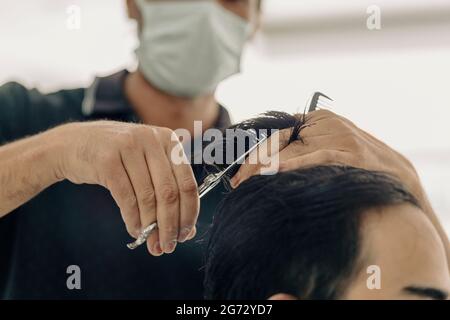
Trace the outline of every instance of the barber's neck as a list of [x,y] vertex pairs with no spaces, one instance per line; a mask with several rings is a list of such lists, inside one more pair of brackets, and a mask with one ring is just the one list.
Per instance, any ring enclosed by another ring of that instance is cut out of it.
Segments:
[[215,99],[214,94],[191,99],[172,96],[157,89],[148,82],[145,79],[140,72],[136,71],[129,74],[125,81],[125,94],[130,103],[142,122],[151,125],[170,128],[173,130],[183,128],[189,130],[193,135],[194,121],[202,121],[203,131],[214,126],[219,114],[219,107]]

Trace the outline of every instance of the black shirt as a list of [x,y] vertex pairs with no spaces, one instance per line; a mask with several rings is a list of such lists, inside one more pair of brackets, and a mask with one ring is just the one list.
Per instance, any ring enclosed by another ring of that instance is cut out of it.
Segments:
[[[127,233],[119,211],[108,190],[98,186],[88,185],[75,185],[65,180],[50,187],[30,201],[0,220],[0,298],[9,299],[201,299],[203,276],[201,268],[203,260],[202,244],[197,240],[178,245],[175,254],[151,257],[144,246],[132,251],[125,246],[131,239]],[[29,90],[17,83],[8,83],[0,87],[0,145],[26,136],[38,133],[65,122],[104,119],[133,122],[139,121],[123,95],[123,80],[127,73],[123,71],[106,78],[97,78],[89,88],[66,90],[44,95],[36,90]],[[218,190],[202,199],[197,238],[202,239],[222,192]],[[66,283],[68,277],[67,268],[72,265],[80,266],[81,273],[81,289],[69,290]],[[230,119],[226,110],[222,107],[215,127],[223,129],[230,125]]]

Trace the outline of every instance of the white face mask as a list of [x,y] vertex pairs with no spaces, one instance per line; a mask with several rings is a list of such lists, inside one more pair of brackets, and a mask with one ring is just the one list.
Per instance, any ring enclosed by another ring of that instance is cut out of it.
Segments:
[[240,60],[244,45],[249,35],[249,23],[242,18],[230,12],[214,1],[185,1],[154,1],[136,0],[143,20],[143,25],[140,37],[140,45],[137,51],[139,67],[145,78],[157,88],[167,93],[182,97],[196,97],[214,92],[219,83],[228,77],[240,71]]

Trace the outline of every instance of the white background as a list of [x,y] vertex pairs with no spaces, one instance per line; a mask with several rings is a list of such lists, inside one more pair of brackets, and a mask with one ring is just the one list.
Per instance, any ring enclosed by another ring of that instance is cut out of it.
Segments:
[[[385,0],[377,1],[355,0],[265,0],[262,31],[253,39],[244,56],[243,73],[224,82],[219,89],[217,98],[229,108],[235,121],[272,109],[293,112],[302,109],[311,93],[318,90],[326,93],[336,100],[335,111],[350,118],[359,125],[408,156],[416,165],[434,205],[446,227],[450,231],[450,15],[450,0]],[[89,85],[95,75],[105,75],[135,64],[133,51],[136,46],[135,25],[127,19],[123,0],[0,0],[0,84],[12,79],[45,91]],[[382,9],[382,30],[371,31],[366,28],[367,8],[375,4]],[[81,7],[81,30],[70,30],[66,26],[68,16],[66,10],[71,4]]]

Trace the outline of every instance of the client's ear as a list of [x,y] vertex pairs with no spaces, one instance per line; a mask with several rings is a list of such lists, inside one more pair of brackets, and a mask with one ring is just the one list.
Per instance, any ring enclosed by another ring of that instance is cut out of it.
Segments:
[[283,293],[279,293],[269,297],[268,301],[269,300],[298,300],[295,296]]

